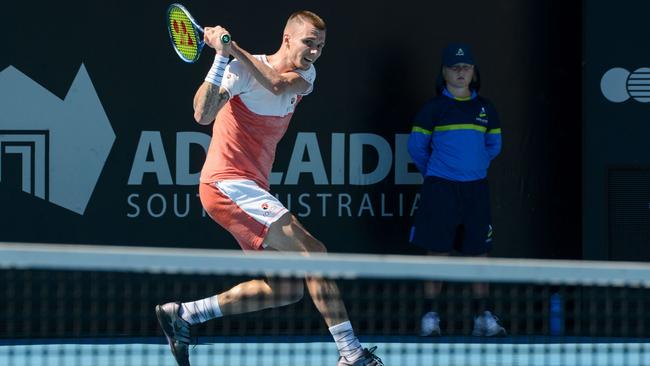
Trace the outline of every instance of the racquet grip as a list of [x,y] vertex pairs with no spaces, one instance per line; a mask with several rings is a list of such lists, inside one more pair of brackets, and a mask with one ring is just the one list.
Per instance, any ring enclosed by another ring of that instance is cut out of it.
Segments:
[[231,36],[228,34],[224,34],[219,38],[221,38],[221,42],[224,44],[229,44],[231,40]]

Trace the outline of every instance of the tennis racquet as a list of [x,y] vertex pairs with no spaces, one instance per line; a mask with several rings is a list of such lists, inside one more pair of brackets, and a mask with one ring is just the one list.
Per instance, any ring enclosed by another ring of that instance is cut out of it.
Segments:
[[[204,31],[197,23],[186,8],[178,3],[174,3],[169,6],[167,10],[167,25],[170,38],[173,48],[182,60],[189,63],[193,63],[197,61],[205,44],[203,37]],[[230,35],[226,34],[221,36],[221,42],[225,44],[230,43],[231,39]]]

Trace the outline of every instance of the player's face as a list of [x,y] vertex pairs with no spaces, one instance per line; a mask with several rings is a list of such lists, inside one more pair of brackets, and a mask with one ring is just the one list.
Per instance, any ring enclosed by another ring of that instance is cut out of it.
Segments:
[[304,22],[289,39],[289,43],[290,57],[295,67],[302,69],[308,69],[320,56],[325,44],[326,31],[318,29],[308,22]]
[[474,75],[474,66],[469,64],[460,63],[454,65],[450,67],[444,66],[443,69],[443,76],[447,84],[448,85],[455,88],[468,88],[473,79]]

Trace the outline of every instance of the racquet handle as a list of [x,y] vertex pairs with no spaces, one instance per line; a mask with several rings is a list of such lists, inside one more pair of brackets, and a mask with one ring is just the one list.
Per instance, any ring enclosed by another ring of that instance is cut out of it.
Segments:
[[222,43],[225,44],[229,44],[231,41],[231,36],[228,34],[223,34],[220,38]]

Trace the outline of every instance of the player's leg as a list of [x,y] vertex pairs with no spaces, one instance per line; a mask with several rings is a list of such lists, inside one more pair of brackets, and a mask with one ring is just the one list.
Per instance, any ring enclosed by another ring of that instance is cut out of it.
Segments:
[[250,312],[292,304],[303,298],[304,284],[302,280],[276,279],[271,278],[247,281],[236,286],[227,291],[207,298],[185,303],[173,302],[156,306],[156,315],[171,348],[173,354],[180,366],[189,366],[189,357],[188,348],[190,341],[190,326],[223,316]]
[[[285,215],[288,211],[275,197],[251,180],[226,180],[208,184],[200,184],[200,197],[204,208],[211,218],[231,233],[244,250],[263,250],[263,241],[271,225]],[[203,322],[213,317],[250,312],[289,304],[301,300],[305,286],[302,281],[278,278],[279,279],[260,279],[244,282],[221,294],[189,303],[184,303],[182,309],[184,319],[191,323]]]
[[[461,253],[468,256],[486,257],[493,246],[493,229],[491,221],[489,190],[488,181],[484,179],[478,181],[461,183],[461,187],[463,206],[464,239],[462,244]],[[472,334],[476,336],[492,336],[506,334],[505,329],[498,323],[498,319],[494,314],[494,305],[489,293],[489,284],[482,282],[472,283],[473,303],[472,307],[476,315]]]
[[[270,248],[280,251],[300,252],[306,255],[313,253],[326,253],[326,247],[306,230],[293,215],[287,213],[270,227],[269,231],[265,239],[264,244]],[[330,327],[348,320],[348,315],[345,306],[342,301],[338,287],[334,281],[312,276],[306,277],[306,283],[315,305],[319,311],[323,316],[326,323]]]
[[302,280],[279,278],[267,278],[265,279],[256,279],[241,283],[228,290],[208,298],[190,302],[182,303],[181,310],[181,317],[189,323],[194,324],[202,323],[211,319],[224,316],[246,313],[293,304],[301,300],[304,292],[304,284]]
[[239,284],[228,290],[210,297],[190,302],[180,303],[178,307],[178,315],[190,325],[202,323],[215,318],[226,316],[251,312],[293,304],[301,300],[304,292],[304,284],[302,280],[279,278],[268,278],[247,281]]
[[[452,182],[436,177],[426,177],[420,191],[420,199],[414,220],[414,224],[411,229],[410,242],[427,250],[428,255],[446,256],[452,251],[457,228],[460,219],[458,208],[457,193]],[[423,336],[436,336],[441,334],[440,317],[441,306],[438,301],[442,286],[442,281],[426,281],[423,286],[422,313],[419,334]]]
[[[372,353],[374,349],[369,350],[362,347],[352,328],[346,308],[341,298],[340,291],[336,283],[332,280],[309,275],[306,279],[307,288],[317,309],[322,315],[335,341],[341,357],[338,362],[338,366],[379,366],[383,365],[380,359]],[[312,253],[326,253],[326,247],[308,232],[293,215],[287,213],[270,226],[264,241],[264,246],[280,251],[299,252],[307,256]]]
[[[298,301],[303,296],[304,284],[302,280],[273,279],[258,279],[242,283],[225,292],[202,299],[185,303],[173,302],[156,306],[156,314],[171,347],[173,353],[179,365],[189,365],[187,346],[190,340],[189,331],[190,325],[203,322],[221,316],[255,311],[267,308],[281,306]],[[231,233],[244,250],[261,250],[262,241],[269,226],[287,211],[277,199],[251,181],[246,180],[218,181],[213,184],[199,184],[200,197],[204,208],[211,218]]]

